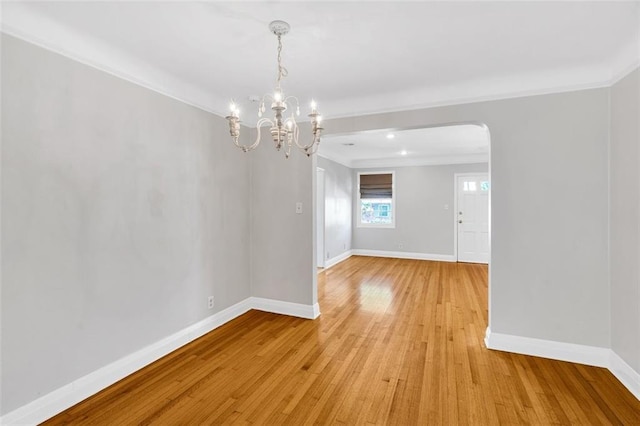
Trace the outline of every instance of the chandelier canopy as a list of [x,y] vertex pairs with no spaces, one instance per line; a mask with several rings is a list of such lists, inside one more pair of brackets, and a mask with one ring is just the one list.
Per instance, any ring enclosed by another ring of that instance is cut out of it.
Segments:
[[[270,134],[277,150],[283,149],[286,159],[290,154],[293,143],[309,157],[316,152],[320,141],[322,129],[320,126],[321,118],[315,102],[311,101],[311,113],[307,115],[311,120],[312,137],[310,143],[306,145],[299,143],[299,130],[296,116],[300,115],[299,100],[294,96],[285,96],[281,86],[282,79],[287,76],[287,70],[282,64],[281,54],[282,48],[282,37],[290,31],[290,25],[283,21],[276,20],[269,24],[270,31],[277,36],[278,43],[277,54],[277,76],[274,94],[267,94],[262,97],[258,107],[257,137],[254,143],[250,145],[244,145],[239,142],[240,132],[240,125],[239,110],[236,104],[232,101],[230,115],[226,117],[229,123],[230,134],[235,145],[245,152],[255,149],[261,141],[261,127],[266,124],[270,124]],[[273,119],[262,117],[267,102],[270,102],[273,113]],[[283,114],[291,107],[292,111],[290,115],[285,118]]]

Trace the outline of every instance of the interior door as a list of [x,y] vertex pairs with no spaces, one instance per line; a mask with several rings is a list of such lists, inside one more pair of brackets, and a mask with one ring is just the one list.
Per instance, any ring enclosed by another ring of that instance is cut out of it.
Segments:
[[456,178],[457,200],[456,222],[457,226],[457,256],[459,262],[488,263],[489,259],[489,200],[490,182],[487,173],[458,175]]

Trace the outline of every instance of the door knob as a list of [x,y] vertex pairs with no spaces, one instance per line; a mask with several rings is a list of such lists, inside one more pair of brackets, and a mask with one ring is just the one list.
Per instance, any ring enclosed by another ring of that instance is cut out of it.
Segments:
[[463,223],[462,220],[459,220],[458,222],[459,224]]

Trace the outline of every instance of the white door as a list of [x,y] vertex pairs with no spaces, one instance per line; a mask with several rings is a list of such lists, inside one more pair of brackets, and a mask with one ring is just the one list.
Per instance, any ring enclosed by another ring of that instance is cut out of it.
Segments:
[[478,174],[461,174],[456,176],[457,208],[456,214],[457,236],[457,257],[459,262],[488,263],[489,259],[489,200],[490,182],[486,173]]
[[325,264],[325,254],[324,256],[325,248],[325,243],[324,239],[325,233],[325,191],[324,187],[325,181],[325,174],[323,169],[317,167],[316,194],[316,206],[317,210],[316,217],[316,230],[317,252],[317,268],[324,268]]

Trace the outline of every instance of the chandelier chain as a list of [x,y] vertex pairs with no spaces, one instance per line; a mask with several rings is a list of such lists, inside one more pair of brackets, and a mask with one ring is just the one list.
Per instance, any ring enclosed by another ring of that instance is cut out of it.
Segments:
[[282,78],[287,76],[288,72],[286,68],[281,64],[282,60],[281,55],[282,50],[282,46],[281,35],[277,35],[278,43],[277,56],[278,68],[277,87],[281,89],[281,82]]

